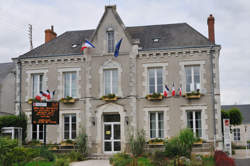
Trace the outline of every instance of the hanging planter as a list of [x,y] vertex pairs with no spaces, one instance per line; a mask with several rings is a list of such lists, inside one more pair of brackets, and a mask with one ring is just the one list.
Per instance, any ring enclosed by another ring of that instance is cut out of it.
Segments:
[[185,96],[187,99],[199,99],[201,96],[200,92],[197,90],[198,91],[194,91],[190,93],[186,93]]
[[66,98],[62,98],[60,101],[65,104],[74,104],[76,100],[74,98],[67,96]]
[[105,101],[116,101],[118,99],[116,95],[114,94],[109,94],[105,96],[101,96],[103,97],[101,99]]
[[163,99],[163,96],[159,93],[152,93],[154,94],[150,94],[145,97],[147,100],[152,101],[159,101]]

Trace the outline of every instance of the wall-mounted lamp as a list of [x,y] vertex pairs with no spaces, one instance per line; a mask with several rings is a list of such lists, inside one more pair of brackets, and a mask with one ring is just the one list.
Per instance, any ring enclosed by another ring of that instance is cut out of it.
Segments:
[[125,116],[125,121],[128,126],[129,121],[129,117],[127,116]]
[[95,126],[96,122],[96,118],[95,117],[91,117],[91,121],[93,126]]

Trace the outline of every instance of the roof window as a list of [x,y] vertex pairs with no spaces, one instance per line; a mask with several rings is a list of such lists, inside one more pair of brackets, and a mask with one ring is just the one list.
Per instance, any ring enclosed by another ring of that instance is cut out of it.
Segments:
[[72,43],[72,48],[75,48],[79,45],[77,44]]
[[155,43],[159,43],[160,38],[153,38],[153,42]]

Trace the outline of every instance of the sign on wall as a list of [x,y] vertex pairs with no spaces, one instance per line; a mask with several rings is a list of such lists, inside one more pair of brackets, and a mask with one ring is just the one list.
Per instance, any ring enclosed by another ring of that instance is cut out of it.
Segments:
[[32,124],[48,124],[53,125],[59,124],[59,103],[57,102],[33,102],[32,105]]
[[223,119],[223,123],[224,135],[224,147],[225,151],[229,152],[230,156],[231,154],[231,142],[230,127],[230,119]]

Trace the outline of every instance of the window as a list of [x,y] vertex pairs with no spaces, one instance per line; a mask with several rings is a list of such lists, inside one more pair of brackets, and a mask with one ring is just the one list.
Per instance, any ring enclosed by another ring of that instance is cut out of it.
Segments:
[[159,67],[155,68],[149,68],[148,70],[149,86],[149,92],[150,94],[155,93],[162,93],[163,91],[163,80],[162,75],[163,77],[163,72],[162,67]]
[[200,66],[198,65],[196,66],[185,66],[186,82],[186,92],[198,91],[197,90],[199,89],[200,91]]
[[108,53],[110,53],[114,52],[114,31],[112,30],[108,31],[107,30],[107,34],[108,46]]
[[199,111],[188,111],[187,114],[187,127],[191,129],[193,131],[194,135],[198,137],[202,137],[202,133],[201,118],[201,112]]
[[70,96],[71,97],[76,97],[76,72],[65,72],[64,75],[64,97]]
[[43,88],[43,83],[42,85],[43,81],[43,75],[41,74],[33,74],[32,77],[33,86],[32,87],[32,96],[33,98],[38,95]]
[[117,94],[118,90],[118,69],[105,69],[104,72],[104,93],[105,95],[112,94]]
[[65,115],[64,116],[64,139],[75,139],[76,137],[76,115],[74,114],[67,114]]
[[163,138],[164,136],[164,125],[163,116],[163,112],[152,112],[148,113],[150,114],[150,138]]
[[234,141],[240,141],[240,128],[234,128],[233,131],[234,137]]
[[32,127],[32,139],[35,140],[43,140],[44,138],[44,129],[43,125],[35,124],[33,124]]

